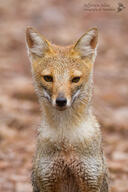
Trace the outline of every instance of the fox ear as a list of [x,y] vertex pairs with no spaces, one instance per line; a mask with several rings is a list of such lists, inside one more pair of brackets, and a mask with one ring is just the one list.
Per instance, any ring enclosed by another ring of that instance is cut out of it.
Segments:
[[93,28],[91,29],[80,38],[77,42],[74,47],[74,50],[82,57],[90,56],[91,57],[95,58],[97,50],[98,34],[98,32],[97,28]]
[[34,29],[32,27],[28,27],[26,30],[26,39],[29,55],[33,58],[35,56],[40,57],[44,56],[45,53],[49,51],[50,51],[50,46],[48,41],[43,37]]

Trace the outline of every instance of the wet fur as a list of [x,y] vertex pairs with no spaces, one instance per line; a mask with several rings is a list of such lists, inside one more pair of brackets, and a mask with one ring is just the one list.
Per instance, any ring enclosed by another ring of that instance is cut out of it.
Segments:
[[[91,105],[93,81],[92,74],[93,76],[93,66],[96,55],[97,43],[97,29],[94,28],[90,30],[79,39],[76,44],[68,47],[61,47],[50,44],[47,40],[34,30],[32,28],[28,28],[26,33],[28,50],[32,67],[32,72],[35,89],[39,98],[39,100],[42,112],[42,121],[38,130],[38,134],[36,151],[33,163],[32,181],[33,187],[33,192],[109,192],[107,170],[102,149],[102,140],[99,125],[92,113]],[[59,93],[63,93],[69,100],[71,106],[65,110],[60,112],[53,105],[55,99]],[[42,75],[47,72],[54,75],[55,80],[51,85],[43,80]],[[72,85],[70,79],[74,74],[74,69],[76,73],[81,73],[82,75],[80,82]]]

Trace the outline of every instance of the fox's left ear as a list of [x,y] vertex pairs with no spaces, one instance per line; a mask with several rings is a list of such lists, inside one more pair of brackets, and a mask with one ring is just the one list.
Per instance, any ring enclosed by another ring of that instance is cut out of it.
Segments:
[[77,42],[74,47],[74,50],[82,57],[87,57],[85,56],[91,57],[95,59],[95,58],[97,51],[98,34],[98,32],[97,28],[93,28],[91,29],[80,38]]

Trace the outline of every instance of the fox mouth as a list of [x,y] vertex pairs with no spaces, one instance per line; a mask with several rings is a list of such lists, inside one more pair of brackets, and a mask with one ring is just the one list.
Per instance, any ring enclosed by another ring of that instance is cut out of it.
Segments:
[[65,106],[62,107],[56,106],[56,109],[59,111],[63,111],[67,109],[69,107]]

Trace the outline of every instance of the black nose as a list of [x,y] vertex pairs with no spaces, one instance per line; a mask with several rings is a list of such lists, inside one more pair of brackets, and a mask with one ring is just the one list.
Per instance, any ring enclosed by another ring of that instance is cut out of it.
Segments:
[[60,107],[62,107],[66,106],[67,102],[67,99],[63,97],[58,97],[56,100],[56,105]]

